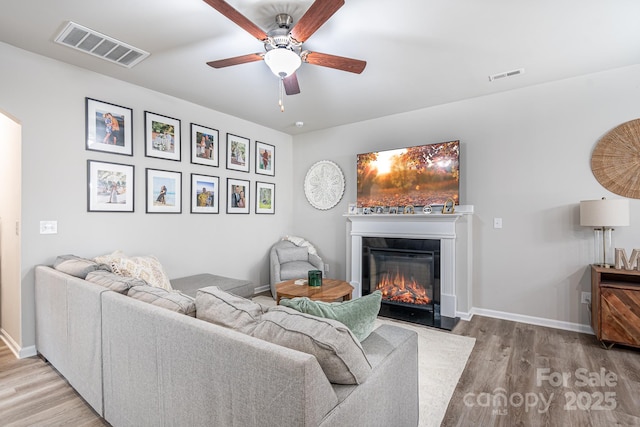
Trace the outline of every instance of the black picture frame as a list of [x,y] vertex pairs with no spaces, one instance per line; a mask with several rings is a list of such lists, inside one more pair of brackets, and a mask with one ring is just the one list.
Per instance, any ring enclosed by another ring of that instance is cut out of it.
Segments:
[[146,168],[146,213],[173,213],[178,214],[182,213],[182,172]]
[[178,119],[162,115],[148,111],[144,111],[145,133],[145,156],[181,162],[181,121]]
[[271,176],[275,176],[275,146],[259,141],[255,141],[255,173],[258,174]]
[[86,150],[103,152],[122,155],[133,156],[133,110],[130,108],[87,97],[85,99],[85,146]]
[[92,160],[87,160],[87,212],[134,212],[135,170],[134,166],[130,165]]
[[230,170],[235,170],[245,172],[250,172],[250,139],[233,134],[227,132],[226,163],[226,168]]
[[219,177],[192,173],[191,176],[191,213],[219,214],[220,182]]
[[250,202],[250,181],[232,178],[227,178],[227,214],[249,214],[250,212],[249,208]]
[[255,214],[275,214],[275,184],[257,181],[256,183],[255,202]]
[[219,131],[216,129],[207,127],[193,123],[191,123],[191,163],[215,167],[219,167]]

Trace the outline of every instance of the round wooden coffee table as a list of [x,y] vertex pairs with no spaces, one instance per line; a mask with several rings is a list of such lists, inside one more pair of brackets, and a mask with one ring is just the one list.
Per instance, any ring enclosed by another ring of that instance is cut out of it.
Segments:
[[332,302],[341,298],[345,301],[351,300],[352,296],[353,288],[348,282],[340,280],[323,278],[322,285],[317,287],[311,287],[306,284],[302,285],[295,284],[296,279],[286,281],[276,285],[276,296],[277,304],[279,304],[281,298],[307,297],[313,300],[328,302]]

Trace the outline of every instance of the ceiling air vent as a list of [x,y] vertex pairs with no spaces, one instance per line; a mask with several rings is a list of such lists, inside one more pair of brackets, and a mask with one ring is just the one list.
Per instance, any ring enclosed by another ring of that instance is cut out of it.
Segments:
[[492,75],[489,76],[489,81],[491,82],[495,80],[514,76],[522,74],[525,72],[524,68],[514,70],[500,73]]
[[150,55],[149,53],[87,28],[70,21],[59,35],[55,38],[55,42],[98,57],[108,61],[125,67],[130,68],[137,64]]

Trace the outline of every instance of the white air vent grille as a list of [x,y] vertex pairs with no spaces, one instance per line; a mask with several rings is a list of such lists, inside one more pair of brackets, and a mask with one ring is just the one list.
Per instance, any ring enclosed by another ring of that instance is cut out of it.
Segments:
[[518,69],[510,71],[500,73],[492,75],[489,76],[489,81],[491,82],[495,80],[518,75],[523,74],[525,72],[524,68],[520,68],[522,69]]
[[87,28],[70,21],[59,35],[55,38],[55,42],[81,51],[128,68],[130,68],[137,64],[150,55],[149,53]]

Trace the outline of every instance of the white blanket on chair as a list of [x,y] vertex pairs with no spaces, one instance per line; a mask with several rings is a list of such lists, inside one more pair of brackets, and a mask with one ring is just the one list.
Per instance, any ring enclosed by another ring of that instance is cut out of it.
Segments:
[[295,245],[301,247],[306,247],[308,251],[309,254],[318,255],[316,250],[314,246],[309,242],[303,238],[302,237],[292,236],[286,236],[282,239],[284,240],[288,240]]

